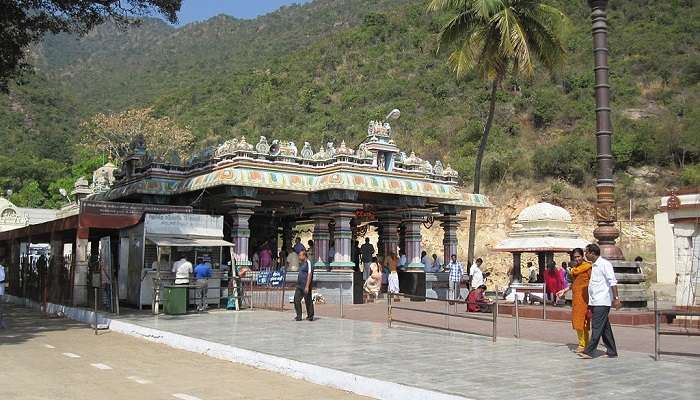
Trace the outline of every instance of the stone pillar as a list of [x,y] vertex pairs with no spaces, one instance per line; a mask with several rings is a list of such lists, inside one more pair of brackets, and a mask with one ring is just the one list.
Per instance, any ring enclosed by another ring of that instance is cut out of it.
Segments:
[[355,211],[361,208],[360,204],[339,202],[329,204],[335,223],[334,237],[335,245],[335,256],[331,266],[334,270],[347,270],[352,271],[355,266],[351,259],[352,237],[352,231],[351,222]]
[[254,213],[254,208],[260,206],[261,202],[256,200],[242,199],[235,199],[226,201],[225,205],[231,207],[229,214],[232,218],[231,233],[231,240],[234,245],[234,256],[236,265],[243,267],[250,267],[252,263],[249,258],[249,249],[250,231],[249,222],[250,218]]
[[[312,219],[314,224],[312,236],[314,243],[314,258],[311,262],[315,269],[323,269],[328,267],[328,253],[330,241],[329,223],[332,218],[324,211],[318,211],[312,214]],[[336,256],[337,254],[337,247],[336,249]]]
[[457,254],[458,240],[457,232],[459,225],[460,218],[456,215],[448,214],[441,217],[441,224],[444,233],[443,240],[444,257],[443,260],[444,264],[450,263],[452,254]]
[[544,282],[544,273],[546,266],[546,258],[545,253],[539,252],[538,254],[537,252],[538,262],[538,268],[539,272],[538,279],[540,282]]
[[406,225],[403,224],[399,225],[399,244],[398,242],[399,250],[399,255],[406,250],[406,231],[405,226]]
[[398,257],[397,248],[399,245],[399,235],[398,231],[401,221],[399,216],[394,213],[389,214],[387,213],[379,214],[379,219],[378,223],[379,227],[378,231],[379,235],[379,247],[378,251],[385,257],[389,255],[392,252],[396,253]]
[[405,248],[407,259],[407,263],[406,270],[410,272],[423,272],[424,268],[423,264],[421,262],[421,227],[425,216],[427,215],[428,211],[423,209],[405,209],[401,211],[402,221],[405,227]]
[[591,11],[594,62],[596,115],[597,179],[596,187],[597,193],[597,201],[595,211],[597,226],[593,233],[600,246],[602,256],[609,260],[625,260],[621,249],[614,243],[619,236],[619,231],[615,224],[617,217],[614,192],[615,187],[613,179],[614,165],[614,158],[612,148],[612,137],[613,131],[611,119],[609,71],[608,61],[607,22],[606,9],[608,0],[588,0]]
[[290,220],[285,220],[282,226],[282,249],[286,252],[290,251],[293,245],[293,232],[294,222]]
[[79,229],[76,234],[76,238],[74,246],[73,270],[74,268],[73,279],[72,302],[73,306],[88,306],[89,272],[88,247],[89,243],[88,238],[88,231],[86,230]]
[[513,256],[512,282],[515,283],[522,283],[521,262],[521,254],[520,252],[516,252],[512,254]]

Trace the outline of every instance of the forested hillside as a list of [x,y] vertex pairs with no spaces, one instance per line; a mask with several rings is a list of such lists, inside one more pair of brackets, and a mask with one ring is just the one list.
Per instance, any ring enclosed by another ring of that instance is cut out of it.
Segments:
[[[426,13],[426,1],[404,0],[317,0],[302,6],[288,7],[254,20],[238,20],[224,16],[175,29],[157,20],[145,20],[141,27],[123,33],[106,24],[80,40],[64,35],[49,38],[32,52],[37,72],[12,87],[9,95],[0,98],[0,189],[13,188],[16,202],[55,207],[60,201],[56,190],[103,160],[76,146],[80,122],[98,112],[108,113],[149,106],[191,128],[202,145],[220,142],[234,135],[246,135],[251,142],[264,135],[318,144],[332,139],[358,143],[369,119],[381,118],[390,108],[401,108],[402,118],[394,123],[398,144],[427,158],[442,158],[456,167],[468,186],[486,109],[486,83],[468,75],[458,82],[446,64],[446,54],[437,52],[437,34],[447,16]],[[611,2],[609,16],[614,119],[614,146],[618,171],[641,166],[659,166],[679,176],[677,184],[700,184],[700,3],[689,0],[619,0]],[[486,182],[516,181],[524,183],[556,177],[578,186],[590,181],[594,168],[595,124],[589,10],[584,2],[551,0],[571,18],[566,66],[553,77],[539,72],[533,81],[506,81],[500,91],[494,130],[487,152],[484,171]]]

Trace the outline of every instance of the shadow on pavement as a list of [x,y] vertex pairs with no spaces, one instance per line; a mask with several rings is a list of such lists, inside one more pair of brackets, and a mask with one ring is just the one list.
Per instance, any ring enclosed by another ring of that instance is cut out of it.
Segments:
[[4,328],[0,328],[0,346],[8,346],[20,344],[37,337],[41,337],[43,333],[53,331],[64,331],[74,329],[84,329],[88,325],[65,318],[59,317],[48,317],[35,310],[12,304],[1,304]]

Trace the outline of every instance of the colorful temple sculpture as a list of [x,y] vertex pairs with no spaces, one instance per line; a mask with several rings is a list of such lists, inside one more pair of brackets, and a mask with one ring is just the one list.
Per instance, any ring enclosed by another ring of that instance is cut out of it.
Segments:
[[[408,260],[407,271],[416,273],[413,289],[425,292],[425,276],[421,262],[421,226],[432,226],[436,220],[444,231],[444,260],[457,250],[457,231],[463,210],[490,208],[491,204],[485,195],[465,193],[458,185],[458,174],[450,165],[424,160],[413,153],[402,152],[392,138],[391,126],[386,122],[370,121],[365,139],[353,149],[343,140],[339,145],[329,142],[315,151],[308,142],[298,147],[294,142],[273,140],[261,135],[256,144],[249,143],[245,137],[231,139],[216,147],[207,148],[183,161],[178,155],[152,156],[141,139],[134,140],[119,169],[110,163],[96,172],[88,193],[76,192],[76,214],[42,224],[0,234],[0,251],[15,258],[16,246],[21,241],[36,240],[72,243],[75,267],[72,294],[74,304],[85,304],[87,283],[86,244],[98,242],[100,237],[111,234],[118,243],[124,231],[141,222],[145,213],[192,213],[224,216],[224,238],[233,244],[232,258],[237,266],[250,266],[253,247],[266,241],[274,249],[291,249],[295,226],[313,225],[312,237],[314,244],[313,261],[315,268],[325,271],[353,271],[352,253],[353,240],[363,237],[371,225],[379,232],[378,255],[386,255],[390,252],[404,252]],[[332,246],[335,252],[331,261],[328,252]],[[142,261],[148,266],[153,260]]]

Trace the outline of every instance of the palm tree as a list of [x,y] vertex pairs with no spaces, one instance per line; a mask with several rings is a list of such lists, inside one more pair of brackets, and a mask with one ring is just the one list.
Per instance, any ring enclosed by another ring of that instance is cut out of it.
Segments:
[[[439,38],[440,47],[447,47],[451,49],[448,60],[458,78],[473,70],[482,78],[490,82],[490,95],[489,110],[476,158],[473,185],[473,193],[480,193],[481,166],[494,116],[497,91],[501,82],[508,76],[530,78],[534,75],[535,63],[538,62],[550,72],[555,71],[563,62],[565,52],[563,42],[563,34],[567,19],[560,10],[536,0],[431,0],[428,6],[429,11],[448,11],[454,15],[442,29]],[[469,235],[468,262],[471,263],[474,256],[474,248],[476,228],[476,210],[471,210]]]

